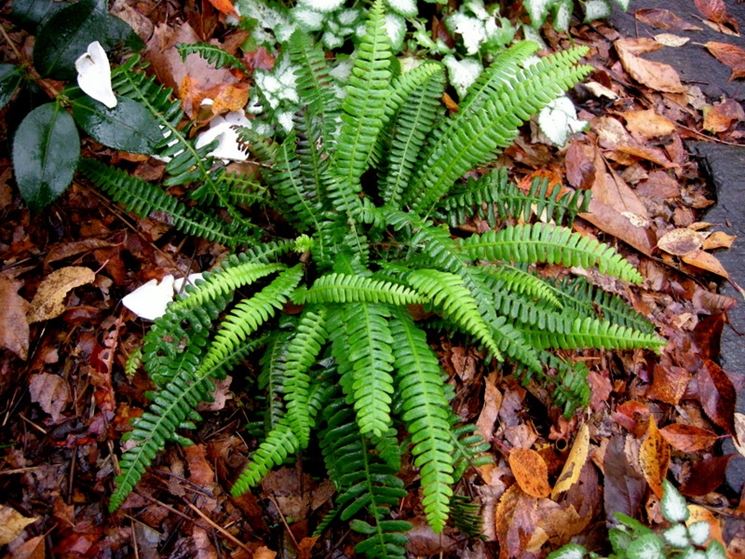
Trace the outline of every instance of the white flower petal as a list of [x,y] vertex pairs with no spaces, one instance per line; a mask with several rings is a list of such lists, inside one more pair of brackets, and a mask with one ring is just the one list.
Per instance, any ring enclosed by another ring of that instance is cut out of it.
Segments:
[[234,130],[233,126],[249,126],[249,121],[242,111],[235,111],[226,114],[225,116],[218,116],[212,119],[209,129],[199,134],[196,141],[196,147],[199,148],[215,140],[218,140],[218,145],[211,151],[209,155],[216,158],[224,160],[243,161],[247,160],[248,154],[240,148],[238,141],[238,133]]
[[116,107],[117,100],[112,88],[110,64],[105,51],[97,40],[88,45],[86,52],[76,59],[75,66],[78,73],[77,82],[81,89],[92,98],[102,103],[110,109]]
[[153,279],[144,284],[126,296],[122,300],[122,304],[141,318],[148,320],[155,320],[164,314],[168,303],[171,302],[174,296],[174,276],[168,274],[159,282]]

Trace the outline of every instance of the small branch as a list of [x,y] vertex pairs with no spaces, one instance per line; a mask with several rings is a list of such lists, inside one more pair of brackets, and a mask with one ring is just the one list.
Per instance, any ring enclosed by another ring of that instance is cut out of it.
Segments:
[[0,34],[16,56],[20,65],[24,67],[33,80],[45,91],[50,98],[55,99],[59,96],[60,90],[49,81],[41,77],[34,67],[27,61],[18,49],[8,34],[3,25],[0,25]]

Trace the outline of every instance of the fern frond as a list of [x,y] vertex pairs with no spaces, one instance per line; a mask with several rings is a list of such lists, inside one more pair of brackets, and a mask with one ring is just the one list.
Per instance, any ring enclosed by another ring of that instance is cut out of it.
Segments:
[[342,103],[342,122],[333,162],[334,172],[347,190],[357,193],[361,190],[359,179],[365,170],[376,139],[384,123],[386,99],[390,90],[391,73],[390,69],[391,49],[385,25],[384,0],[376,0],[370,10],[367,25],[367,30],[357,49],[357,56],[346,87],[347,95]]
[[477,304],[472,295],[463,283],[462,278],[455,274],[429,269],[419,269],[408,274],[407,280],[410,285],[429,299],[435,307],[441,308],[447,318],[451,319],[464,331],[473,336],[483,344],[495,358],[501,359],[501,353],[491,333],[491,329],[479,312]]
[[473,259],[500,260],[531,264],[539,262],[588,268],[597,267],[600,272],[637,284],[642,282],[643,278],[635,268],[610,246],[603,244],[592,238],[575,233],[571,229],[540,223],[529,225],[519,225],[503,229],[497,232],[489,232],[479,235],[474,235],[464,240],[461,245],[463,252]]
[[381,195],[385,203],[395,207],[399,205],[402,194],[410,179],[416,162],[439,114],[440,100],[445,86],[445,75],[441,64],[426,63],[400,77],[398,81],[407,81],[407,88],[393,86],[393,94],[389,97],[400,107],[392,123],[393,134],[383,177]]
[[499,266],[486,266],[479,268],[479,273],[497,281],[502,288],[537,300],[547,304],[557,309],[561,309],[563,305],[555,292],[555,288],[549,283],[535,274],[522,269],[507,265],[501,265]]
[[466,470],[470,467],[477,467],[494,463],[493,457],[489,454],[491,447],[484,439],[481,435],[477,427],[471,424],[467,424],[456,426],[461,420],[451,411],[451,440],[455,450],[454,458],[455,462],[454,479],[457,481],[461,479]]
[[298,304],[309,303],[354,303],[358,302],[379,303],[394,305],[422,304],[427,300],[414,290],[404,285],[400,285],[387,281],[379,280],[363,276],[334,273],[319,277],[308,290],[297,290],[293,296],[293,300]]
[[332,353],[337,363],[343,389],[354,406],[360,431],[364,435],[381,438],[387,432],[391,424],[390,414],[393,390],[393,359],[392,348],[393,340],[387,321],[388,311],[385,306],[361,302],[355,305],[344,305],[335,312],[335,324],[328,327],[332,337]]
[[508,146],[516,136],[520,125],[558,96],[578,82],[592,70],[590,66],[577,66],[576,61],[588,50],[584,47],[577,48],[547,56],[534,65],[507,73],[489,95],[478,95],[459,112],[457,117],[450,119],[433,138],[430,149],[426,153],[404,200],[419,214],[428,213],[442,197],[465,172],[492,159],[497,150]]
[[183,62],[189,54],[196,54],[217,68],[232,68],[241,70],[246,72],[248,68],[235,56],[230,54],[220,47],[209,43],[180,43],[175,46]]
[[[354,419],[354,412],[340,399],[335,399],[324,412],[325,424],[321,434],[320,445],[331,478],[340,490],[336,502],[342,520],[352,520],[351,528],[367,537],[355,547],[355,552],[375,559],[406,558],[406,538],[403,533],[411,528],[408,522],[386,520],[391,514],[391,507],[396,507],[406,494],[403,482],[395,476],[396,471],[383,461],[377,459],[365,438],[360,433]],[[371,515],[371,523],[355,518],[364,513]]]
[[457,188],[440,202],[436,213],[436,217],[446,222],[452,227],[461,226],[474,217],[486,219],[492,229],[497,225],[497,217],[504,217],[497,213],[497,208],[507,184],[509,184],[506,168],[501,167],[477,179],[470,179],[461,187]]
[[567,331],[559,333],[542,330],[532,327],[520,328],[525,336],[538,348],[551,348],[574,349],[587,348],[628,349],[647,348],[659,352],[667,342],[657,335],[640,332],[627,327],[590,317],[575,318]]
[[270,432],[279,422],[286,413],[282,396],[284,392],[286,351],[290,333],[283,331],[278,331],[270,338],[260,360],[260,372],[258,376],[258,386],[266,394],[265,431]]
[[322,308],[315,310],[311,308],[304,311],[298,322],[294,335],[288,340],[284,362],[284,392],[287,405],[287,418],[295,433],[301,446],[307,446],[310,435],[311,422],[309,402],[311,378],[308,371],[314,363],[324,344],[328,335],[325,326],[326,310]]
[[79,161],[78,169],[90,180],[113,199],[140,217],[147,218],[153,213],[163,213],[168,216],[169,224],[186,234],[197,236],[232,247],[241,244],[247,243],[250,239],[233,234],[226,224],[195,208],[188,207],[156,186],[130,175],[125,171],[113,168],[96,160],[84,158]]
[[471,539],[475,539],[483,537],[483,519],[481,515],[480,505],[467,496],[458,494],[454,494],[451,499],[450,504],[452,525]]
[[420,471],[423,498],[422,502],[429,524],[436,533],[440,533],[448,517],[449,503],[452,496],[454,449],[450,438],[449,403],[445,395],[443,375],[437,357],[430,348],[423,331],[418,328],[406,311],[396,310],[391,323],[391,332],[395,342],[392,347],[395,360],[397,389],[403,420],[411,437],[414,464]]
[[240,302],[223,321],[199,368],[200,371],[211,368],[215,362],[218,362],[242,343],[279,310],[280,310],[302,278],[303,270],[300,264],[292,268],[284,271],[266,287],[253,296]]

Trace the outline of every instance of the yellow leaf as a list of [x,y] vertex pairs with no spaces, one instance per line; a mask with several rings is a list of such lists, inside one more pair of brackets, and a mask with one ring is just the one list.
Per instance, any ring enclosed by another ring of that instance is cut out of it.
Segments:
[[37,518],[30,518],[22,515],[12,508],[4,505],[0,505],[0,546],[6,545],[12,541],[21,534],[26,527],[39,519]]
[[590,439],[589,432],[589,428],[587,424],[583,424],[580,428],[564,465],[551,494],[551,498],[554,500],[562,493],[568,490],[579,478],[581,471],[585,464],[588,456]]
[[30,311],[27,318],[29,323],[37,322],[55,318],[62,314],[66,309],[64,302],[67,293],[75,287],[91,283],[95,280],[95,273],[87,267],[70,266],[54,271],[42,281],[30,305]]
[[539,453],[533,450],[516,448],[511,451],[508,459],[510,467],[517,483],[524,493],[533,497],[540,498],[549,496],[550,491],[550,487],[548,483],[548,469],[546,463]]
[[650,487],[657,497],[661,499],[663,491],[662,485],[667,473],[670,457],[670,451],[668,443],[662,436],[657,426],[653,416],[650,415],[646,436],[641,444],[639,452],[639,463],[644,477]]

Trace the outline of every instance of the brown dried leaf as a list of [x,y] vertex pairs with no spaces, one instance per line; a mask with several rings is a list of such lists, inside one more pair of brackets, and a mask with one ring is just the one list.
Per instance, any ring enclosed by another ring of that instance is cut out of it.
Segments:
[[649,110],[629,111],[622,114],[626,121],[628,130],[637,138],[646,139],[655,138],[669,135],[675,131],[676,127],[674,123],[665,117],[658,114],[650,108]]
[[708,131],[714,133],[725,132],[735,124],[745,120],[745,111],[741,105],[733,99],[726,99],[712,106],[710,105],[705,106],[703,112],[704,117],[703,128]]
[[642,84],[657,91],[673,93],[682,93],[687,90],[681,82],[677,72],[672,66],[662,63],[644,59],[637,55],[658,50],[662,46],[652,39],[645,38],[637,39],[623,38],[614,42],[615,46],[622,64],[627,73],[637,81]]
[[704,410],[709,418],[729,433],[734,433],[734,407],[736,399],[736,390],[731,380],[722,368],[710,359],[706,359],[697,374],[698,398]]
[[698,452],[710,448],[717,441],[718,437],[714,432],[692,425],[677,423],[666,426],[660,429],[660,433],[671,446],[677,450],[690,453]]
[[635,18],[639,21],[658,29],[669,30],[701,30],[702,28],[689,23],[681,18],[673,12],[667,9],[649,8],[642,8],[635,11]]
[[745,50],[733,44],[713,41],[709,41],[703,45],[713,56],[722,63],[728,66],[732,71],[730,76],[730,80],[745,78]]
[[45,536],[43,535],[31,538],[13,550],[9,556],[9,559],[45,559],[46,555],[45,542]]
[[715,274],[729,280],[729,274],[716,257],[703,250],[699,250],[682,256],[682,259],[685,263],[695,267]]
[[39,518],[31,517],[26,517],[19,513],[13,508],[0,504],[0,546],[6,545],[20,535],[27,526],[37,521]]
[[715,231],[705,239],[702,248],[705,250],[713,250],[723,248],[730,248],[737,237],[726,233],[722,231]]
[[511,451],[508,459],[511,470],[520,488],[527,494],[534,497],[540,498],[548,496],[551,490],[548,481],[548,468],[542,456],[536,450],[516,448]]
[[484,404],[476,424],[481,434],[487,442],[492,442],[494,426],[497,419],[502,400],[502,395],[496,385],[497,377],[497,373],[491,373],[487,378],[485,385],[484,400]]
[[734,446],[741,455],[745,458],[745,414],[738,412],[734,413],[734,429],[735,431],[733,439]]
[[23,360],[27,358],[29,346],[29,325],[26,318],[29,307],[28,302],[16,293],[23,284],[4,276],[0,275],[0,308],[4,309],[0,315],[0,346],[10,350]]
[[48,275],[41,283],[30,305],[30,311],[28,315],[28,322],[32,323],[52,319],[64,313],[66,309],[64,302],[68,292],[76,287],[91,283],[95,280],[95,273],[87,267],[69,266],[55,271]]
[[694,253],[700,249],[704,241],[705,235],[701,233],[688,228],[677,228],[669,231],[659,238],[657,243],[657,247],[667,253],[678,256],[684,256]]
[[37,403],[45,412],[51,416],[54,423],[58,423],[62,417],[62,410],[68,405],[71,400],[70,391],[67,383],[63,378],[58,375],[47,373],[39,373],[31,376],[29,384],[29,390],[32,402]]
[[253,555],[253,559],[274,559],[277,557],[277,553],[265,546],[260,546],[254,551]]
[[691,378],[690,374],[685,368],[672,365],[656,364],[653,373],[653,381],[651,386],[647,393],[647,398],[660,401],[673,405],[677,405],[684,395]]
[[731,16],[727,11],[724,0],[694,0],[696,7],[703,16],[710,21],[719,24],[724,24],[730,26],[737,32],[739,32],[739,25],[736,19]]
[[590,436],[588,424],[583,424],[580,428],[576,436],[572,447],[566,461],[551,493],[551,497],[554,501],[562,493],[570,489],[578,480],[589,453],[589,448]]
[[668,467],[670,458],[670,450],[667,441],[663,438],[658,429],[654,417],[650,415],[647,433],[641,445],[639,452],[639,464],[644,477],[652,490],[658,498],[662,498],[662,484],[666,477]]
[[654,36],[655,41],[665,46],[676,48],[684,45],[690,41],[690,38],[668,33],[662,33]]
[[736,454],[730,454],[723,456],[716,456],[693,463],[690,469],[689,475],[680,488],[680,492],[686,496],[701,496],[709,494],[723,484],[725,480],[726,471],[729,461]]
[[633,456],[639,443],[630,436],[625,437],[618,435],[611,438],[604,455],[603,461],[604,481],[604,510],[609,518],[616,512],[622,512],[633,517],[637,517],[646,487],[645,481],[633,466]]
[[235,9],[231,0],[209,0],[209,3],[216,9],[223,14],[228,15],[232,15],[236,16],[238,15]]
[[211,489],[215,484],[215,475],[211,465],[206,458],[206,450],[203,444],[194,444],[183,448],[189,470],[189,480],[198,485]]
[[235,85],[231,84],[218,87],[211,106],[212,113],[215,115],[226,112],[242,110],[248,102],[249,92],[248,84],[240,83]]

